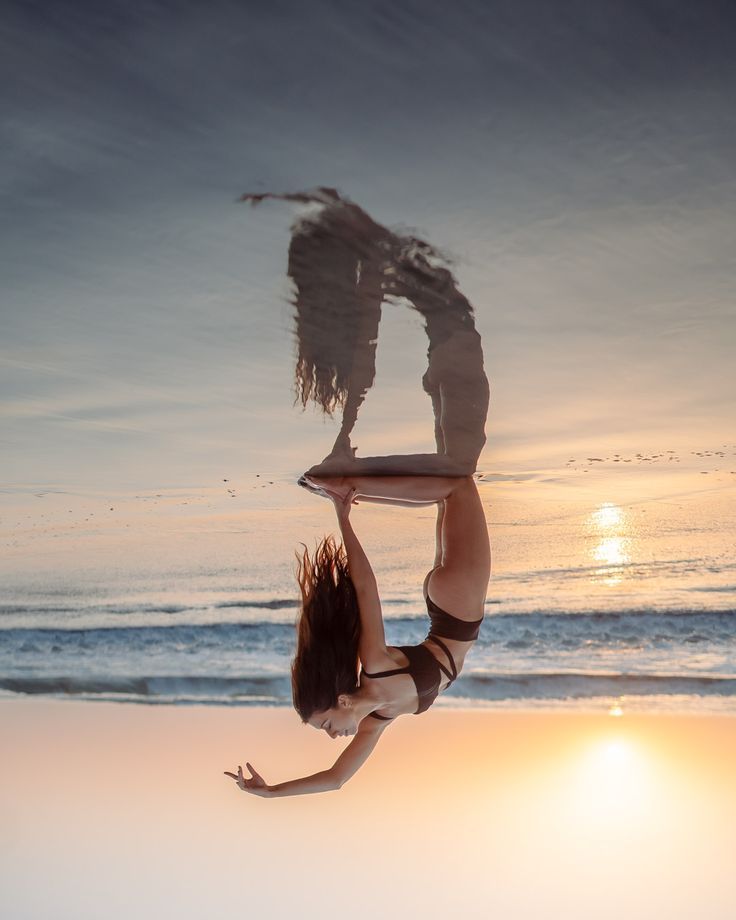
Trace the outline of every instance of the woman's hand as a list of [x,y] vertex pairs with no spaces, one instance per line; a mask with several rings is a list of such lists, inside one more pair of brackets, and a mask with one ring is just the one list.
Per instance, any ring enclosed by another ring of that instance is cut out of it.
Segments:
[[338,521],[341,523],[349,519],[350,512],[353,504],[358,504],[354,501],[357,494],[356,488],[350,488],[345,494],[341,494],[330,492],[328,494],[334,505]]
[[270,797],[271,793],[271,789],[265,781],[254,769],[250,763],[245,763],[251,775],[248,779],[243,775],[242,766],[238,766],[238,771],[237,776],[235,773],[224,771],[225,775],[233,778],[240,789],[247,792],[264,797]]

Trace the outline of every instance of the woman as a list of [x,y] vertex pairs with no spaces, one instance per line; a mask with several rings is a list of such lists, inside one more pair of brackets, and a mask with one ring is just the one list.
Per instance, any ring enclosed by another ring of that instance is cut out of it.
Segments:
[[[480,629],[490,569],[490,546],[485,518],[475,482],[471,477],[356,476],[309,479],[309,486],[332,499],[345,548],[336,546],[331,537],[324,540],[311,560],[305,551],[298,570],[303,604],[299,615],[297,653],[291,670],[294,704],[303,721],[333,737],[354,736],[330,769],[270,786],[248,763],[249,774],[226,772],[243,791],[269,798],[339,789],[365,763],[385,729],[399,716],[427,711],[437,696],[455,680]],[[379,596],[374,573],[349,519],[355,500],[412,505],[438,502],[435,561],[424,582],[424,594],[431,623],[428,637],[416,647],[387,647]]]

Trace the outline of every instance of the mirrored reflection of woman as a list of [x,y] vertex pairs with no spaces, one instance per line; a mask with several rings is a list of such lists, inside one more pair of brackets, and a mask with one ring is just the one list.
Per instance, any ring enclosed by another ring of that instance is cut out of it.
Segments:
[[[386,728],[400,715],[423,713],[456,678],[478,634],[483,617],[491,561],[487,524],[473,477],[340,477],[313,480],[333,501],[344,545],[338,547],[330,537],[321,542],[313,558],[303,554],[298,575],[303,600],[298,623],[297,653],[292,666],[293,703],[303,721],[333,737],[354,736],[331,767],[311,775],[271,785],[247,763],[248,774],[227,772],[245,792],[271,797],[321,792],[340,788],[368,758]],[[424,593],[431,626],[427,638],[417,646],[387,646],[376,578],[350,520],[353,502],[374,500],[404,504],[439,502],[435,564],[424,579]]]
[[[472,307],[436,249],[416,236],[392,231],[374,221],[365,211],[330,188],[289,195],[246,195],[242,198],[256,203],[274,197],[321,207],[319,211],[302,218],[294,225],[289,252],[288,275],[293,280],[297,352],[295,379],[296,400],[305,406],[310,400],[328,416],[342,410],[341,426],[330,454],[308,472],[315,475],[404,475],[472,475],[485,440],[484,428],[489,397],[480,338],[475,326]],[[432,399],[437,447],[436,453],[355,458],[350,438],[359,410],[374,380],[376,351],[383,301],[399,298],[409,303],[423,318],[428,341],[428,367],[421,384]]]

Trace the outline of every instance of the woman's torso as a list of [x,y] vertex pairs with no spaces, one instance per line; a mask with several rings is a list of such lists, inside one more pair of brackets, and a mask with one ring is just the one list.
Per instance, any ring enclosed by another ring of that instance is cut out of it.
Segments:
[[[425,708],[429,708],[438,694],[444,691],[455,678],[451,676],[454,669],[458,676],[462,669],[466,654],[475,642],[460,642],[449,639],[441,639],[452,656],[452,663],[439,646],[427,639],[414,648],[423,648],[440,665],[447,669],[450,674],[438,668],[436,679],[428,681],[423,672],[417,675],[410,672],[412,663],[402,647],[387,646],[388,663],[378,674],[391,701],[375,712],[375,717],[388,719],[392,719],[405,714],[416,714],[426,710],[422,707],[429,696],[431,700]],[[378,679],[378,676],[368,677],[368,671],[361,674],[361,686],[365,686],[365,681]],[[408,669],[401,673],[382,676],[385,670],[393,671],[395,669]]]
[[[429,588],[434,568],[425,577],[423,592],[433,624],[428,637],[418,646],[409,648],[388,646],[386,650],[388,660],[379,672],[365,670],[361,677],[361,687],[365,680],[372,681],[379,677],[386,682],[385,688],[392,701],[374,713],[376,718],[391,719],[404,714],[418,714],[431,706],[437,695],[445,690],[461,672],[468,652],[475,642],[474,638],[466,641],[443,634],[454,630],[438,626],[432,611],[433,607],[449,627],[472,626],[471,620],[478,626],[483,616],[483,609],[477,610],[477,601],[468,601],[463,612],[466,616],[459,616],[457,612],[441,609],[429,598]],[[437,664],[433,676],[429,675],[424,661],[430,655]],[[404,673],[392,674],[393,670],[404,670]],[[416,669],[420,670],[418,674],[411,671]]]

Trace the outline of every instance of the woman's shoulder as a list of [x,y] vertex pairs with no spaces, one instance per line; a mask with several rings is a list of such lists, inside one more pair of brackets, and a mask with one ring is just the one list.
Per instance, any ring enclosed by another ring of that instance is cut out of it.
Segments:
[[379,734],[393,722],[399,715],[388,715],[380,714],[376,712],[368,715],[363,718],[359,724],[359,733],[366,733]]

